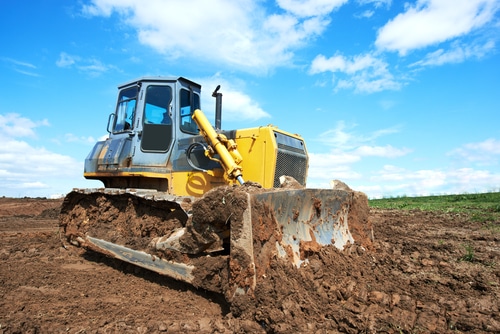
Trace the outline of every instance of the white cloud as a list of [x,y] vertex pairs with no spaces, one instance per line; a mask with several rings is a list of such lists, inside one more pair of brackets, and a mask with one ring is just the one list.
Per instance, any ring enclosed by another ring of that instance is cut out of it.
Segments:
[[106,72],[111,69],[115,68],[115,66],[107,65],[103,64],[100,60],[92,58],[87,61],[87,64],[78,66],[79,70],[92,76],[98,76]]
[[40,189],[45,189],[50,187],[48,185],[44,183],[39,181],[34,181],[36,182],[32,182],[20,183],[19,186],[20,189],[31,189],[35,188]]
[[499,7],[498,0],[419,0],[413,5],[408,5],[406,11],[398,15],[379,30],[375,45],[382,50],[396,51],[403,55],[412,50],[422,48],[465,35],[473,30],[481,27],[491,21]]
[[98,76],[113,69],[116,70],[116,66],[102,63],[101,61],[95,58],[89,58],[85,59],[81,57],[74,55],[67,54],[66,52],[61,52],[57,61],[56,62],[56,66],[63,68],[70,68],[75,67],[80,71],[94,77]]
[[494,49],[495,45],[495,42],[490,40],[482,45],[459,45],[455,42],[450,49],[446,50],[441,48],[433,52],[427,54],[423,60],[411,64],[410,67],[417,66],[438,66],[450,63],[460,63],[472,58],[481,58]]
[[49,126],[48,120],[35,121],[17,114],[11,114],[0,114],[0,139],[3,143],[0,147],[0,184],[2,184],[2,194],[6,196],[49,196],[54,189],[65,189],[59,193],[71,190],[71,181],[82,177],[82,163],[69,156],[57,153],[36,145],[38,136],[36,131],[39,126]]
[[[93,144],[92,145],[96,143],[97,141],[94,137],[90,136],[89,137],[81,136],[79,137],[71,133],[67,133],[64,135],[66,143],[67,142],[74,143]],[[109,137],[107,136],[109,135],[105,135],[105,138]]]
[[372,142],[378,138],[387,135],[400,132],[400,126],[395,126],[361,134],[355,131],[357,124],[347,124],[343,121],[338,121],[334,127],[320,134],[316,140],[326,145],[335,147],[336,149],[347,150],[353,150]]
[[310,157],[310,163],[312,167],[317,168],[324,168],[335,165],[335,166],[348,165],[360,161],[361,158],[360,155],[342,151],[340,150],[333,150],[328,153],[309,153]]
[[329,182],[333,179],[339,179],[345,182],[354,189],[366,192],[369,197],[374,198],[405,195],[410,196],[417,196],[439,194],[458,194],[466,192],[477,192],[500,191],[500,172],[470,167],[470,162],[481,164],[497,164],[500,158],[500,141],[492,138],[479,142],[466,144],[448,154],[459,158],[468,167],[460,168],[453,164],[447,168],[422,168],[418,165],[407,167],[391,164],[385,164],[380,167],[372,164],[370,168],[363,167],[365,157],[376,157],[388,159],[396,159],[397,163],[405,163],[397,159],[411,152],[406,148],[395,148],[391,145],[379,146],[359,145],[364,140],[375,138],[387,131],[376,131],[364,138],[351,144],[358,145],[353,148],[349,143],[356,138],[351,129],[346,131],[346,125],[342,124],[332,131],[328,132],[334,138],[329,142],[337,144],[341,148],[334,148],[330,153],[310,153],[310,165],[308,186],[320,188],[330,188]]
[[[38,121],[34,121],[15,113],[9,113],[7,114],[0,114],[0,139],[3,139],[13,137],[28,137],[35,138],[36,136],[34,129],[40,126],[48,126],[50,125],[47,119],[45,119]],[[5,141],[4,144],[5,147]]]
[[371,6],[373,9],[367,9],[360,13],[354,15],[354,17],[359,19],[366,18],[371,18],[374,14],[375,16],[375,11],[374,9],[378,9],[378,8],[383,7],[389,8],[391,6],[392,0],[357,0],[356,2],[361,6]]
[[356,136],[352,132],[348,132],[357,125],[348,125],[343,121],[338,121],[334,128],[328,130],[320,134],[317,140],[324,144],[342,149],[350,149],[358,145],[353,141],[354,139],[357,143]]
[[348,57],[338,54],[328,58],[320,54],[312,62],[310,69],[310,74],[316,74],[326,72],[330,72],[334,74],[340,74],[340,78],[336,81],[335,90],[346,89],[353,89],[357,92],[370,93],[386,90],[399,90],[402,84],[395,79],[388,69],[388,64],[371,54],[365,54]]
[[391,165],[385,165],[382,170],[378,171],[375,176],[373,176],[372,180],[377,181],[400,181],[419,180],[421,185],[425,185],[427,187],[435,187],[443,184],[446,177],[445,173],[439,170],[419,170],[415,171],[406,169]]
[[477,192],[497,191],[500,190],[500,175],[487,170],[477,170],[472,168],[450,169],[445,170],[439,169],[412,170],[391,165],[385,165],[382,169],[374,173],[369,180],[378,186],[367,187],[370,192],[370,197],[378,197],[402,195],[415,196],[439,194],[458,194],[472,191]]
[[390,158],[394,158],[404,156],[413,151],[407,148],[400,149],[396,148],[391,145],[381,146],[370,146],[364,145],[357,148],[354,152],[361,156],[370,156]]
[[328,153],[313,153],[309,152],[309,166],[307,186],[310,188],[330,188],[330,180],[337,179],[347,182],[354,180],[360,179],[362,175],[352,169],[352,164],[359,161],[360,157],[354,154],[338,150],[334,150]]
[[71,157],[48,151],[43,147],[36,147],[25,141],[10,139],[6,139],[0,151],[0,169],[4,170],[4,176],[10,178],[32,178],[37,179],[49,176],[53,176],[74,175],[74,169],[81,169],[80,163],[78,163]]
[[40,77],[39,73],[32,72],[38,68],[34,64],[6,57],[0,57],[0,60],[11,64],[13,70],[24,75],[26,75],[34,77]]
[[309,186],[320,188],[329,188],[329,182],[333,179],[339,179],[347,183],[354,181],[362,182],[367,177],[360,172],[353,169],[353,164],[358,163],[358,166],[363,164],[363,159],[367,157],[374,157],[392,159],[401,157],[411,152],[411,150],[406,148],[397,148],[390,145],[383,146],[373,145],[373,143],[377,138],[394,133],[399,132],[399,127],[395,127],[377,130],[361,135],[355,132],[355,125],[347,125],[344,121],[339,121],[334,128],[320,134],[317,139],[321,143],[333,147],[328,153],[319,153],[309,152],[310,164],[309,174],[311,180],[307,182]]
[[366,10],[361,13],[355,16],[358,18],[369,18],[373,16],[375,12],[372,10]]
[[302,17],[306,17],[326,15],[330,13],[337,8],[341,6],[347,2],[347,0],[277,0],[277,4],[282,8],[287,11],[297,16]]
[[61,52],[59,56],[59,58],[56,62],[56,65],[59,67],[65,68],[66,67],[70,67],[80,60],[79,57],[70,55],[65,52]]
[[[405,11],[400,13],[378,30],[375,45],[378,49],[352,56],[345,56],[339,52],[329,57],[322,54],[317,55],[312,62],[309,70],[309,74],[331,73],[335,92],[346,89],[351,89],[359,93],[373,93],[388,90],[399,90],[407,81],[409,77],[401,74],[400,67],[390,65],[382,57],[384,51],[396,51],[401,55],[405,55],[410,51],[446,42],[452,45],[443,45],[437,50],[428,53],[423,60],[413,62],[410,67],[420,66],[441,65],[448,63],[458,63],[474,58],[479,59],[494,50],[495,42],[492,38],[486,42],[476,35],[465,40],[464,36],[480,29],[484,30],[493,25],[488,25],[493,19],[500,7],[500,3],[496,0],[418,0],[412,4],[405,4]],[[391,1],[363,0],[357,0],[359,5],[371,5],[375,8],[391,6]],[[356,17],[371,17],[375,12],[371,9],[366,11]]]
[[37,73],[32,72],[28,71],[25,71],[17,69],[15,71],[22,74],[34,77],[39,77],[41,76]]
[[256,101],[252,100],[250,96],[241,92],[228,90],[225,94],[224,105],[226,106],[224,110],[228,120],[238,120],[242,121],[247,120],[255,120],[270,117],[270,115],[261,108]]
[[379,185],[379,189],[370,194],[371,197],[381,197],[389,195],[406,195],[410,196],[421,195],[430,195],[440,191],[445,187],[447,182],[449,182],[447,173],[439,169],[433,170],[411,170],[391,165],[385,165],[382,169],[373,173],[370,177],[370,182]]
[[500,140],[494,138],[490,138],[480,142],[472,143],[468,143],[458,148],[453,150],[448,153],[449,156],[455,156],[463,160],[480,164],[498,164],[500,157]]
[[[309,170],[308,187],[319,188],[330,188],[330,180],[338,179],[349,184],[355,181],[361,184],[369,184],[369,175],[364,175],[362,172],[355,170],[353,165],[356,163],[363,164],[363,157],[397,158],[407,154],[410,151],[406,149],[397,149],[389,145],[385,147],[376,146],[372,147],[368,146],[362,146],[350,151],[344,151],[340,149],[334,149],[327,153],[315,153],[309,152]],[[403,177],[397,177],[401,171],[393,171],[391,181],[404,181]],[[356,190],[366,191],[358,187]]]
[[19,60],[6,57],[1,57],[0,59],[2,60],[18,66],[26,68],[35,69],[37,68],[34,64]]
[[205,113],[210,116],[210,110],[214,110],[215,100],[212,96],[212,92],[217,85],[221,85],[220,93],[223,94],[222,106],[223,112],[223,120],[232,121],[232,120],[245,121],[253,121],[258,119],[271,117],[268,113],[263,110],[256,101],[251,98],[248,94],[244,93],[245,84],[240,81],[222,78],[218,73],[214,76],[209,78],[203,78],[196,80],[203,85],[202,106]]
[[378,8],[384,6],[388,8],[391,6],[392,2],[392,0],[357,0],[358,3],[362,5],[366,5],[371,4],[376,8]]
[[451,180],[449,181],[454,185],[455,189],[454,193],[462,193],[474,191],[477,192],[496,191],[500,191],[500,173],[494,173],[488,170],[476,170],[472,168],[462,168],[451,171],[449,176]]
[[244,0],[240,1],[222,0],[207,1],[203,0],[176,0],[168,1],[154,0],[143,2],[124,0],[93,0],[90,5],[83,6],[83,12],[90,16],[103,16],[108,17],[113,13],[117,13],[122,22],[136,30],[140,42],[171,58],[195,58],[229,67],[235,67],[255,73],[265,73],[274,67],[290,65],[294,50],[309,40],[321,34],[329,23],[328,14],[343,4],[346,0],[328,1],[324,0],[306,1],[280,1],[278,4],[283,11],[279,13],[267,13],[265,7],[258,1]]

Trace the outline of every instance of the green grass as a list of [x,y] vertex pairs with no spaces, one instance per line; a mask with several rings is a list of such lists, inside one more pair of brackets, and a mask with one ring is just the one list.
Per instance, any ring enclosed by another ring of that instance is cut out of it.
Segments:
[[475,258],[474,253],[474,249],[472,245],[473,244],[468,243],[463,245],[464,249],[465,249],[465,253],[461,258],[462,261],[473,262],[474,262]]
[[391,198],[375,199],[368,200],[370,207],[384,209],[396,209],[405,210],[418,209],[428,211],[438,211],[452,213],[460,213],[467,214],[472,221],[484,223],[486,228],[494,230],[496,232],[500,232],[500,192],[492,192],[490,193],[468,194],[452,195],[409,197],[404,196]]

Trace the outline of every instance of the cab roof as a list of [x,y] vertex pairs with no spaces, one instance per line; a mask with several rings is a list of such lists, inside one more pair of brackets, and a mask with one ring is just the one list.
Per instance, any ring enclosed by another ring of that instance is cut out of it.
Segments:
[[197,87],[197,88],[201,89],[201,85],[195,82],[183,77],[176,77],[170,76],[166,77],[158,76],[144,76],[124,83],[119,85],[118,88],[119,89],[136,84],[142,82],[176,82],[178,81],[187,83],[189,85]]

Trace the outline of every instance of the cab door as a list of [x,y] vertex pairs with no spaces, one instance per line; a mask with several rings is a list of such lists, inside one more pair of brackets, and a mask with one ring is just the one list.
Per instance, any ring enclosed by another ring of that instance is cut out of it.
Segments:
[[171,110],[172,96],[172,88],[169,86],[161,86],[149,85],[146,89],[144,108],[142,140],[141,141],[141,150],[148,152],[167,152],[171,145],[173,130],[172,119],[170,114]]
[[133,164],[136,165],[166,167],[170,154],[175,135],[173,123],[172,106],[174,102],[173,87],[169,85],[164,85],[151,84],[143,87],[144,101],[142,115],[142,131],[139,132],[137,140],[140,142],[140,149],[135,152],[133,159]]

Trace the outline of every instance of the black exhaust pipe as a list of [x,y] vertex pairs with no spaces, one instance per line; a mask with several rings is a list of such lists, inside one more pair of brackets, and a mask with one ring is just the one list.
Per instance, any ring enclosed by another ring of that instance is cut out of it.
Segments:
[[216,99],[215,112],[215,130],[221,130],[221,124],[222,104],[222,93],[219,93],[220,85],[218,85],[212,94],[212,98],[213,97]]

